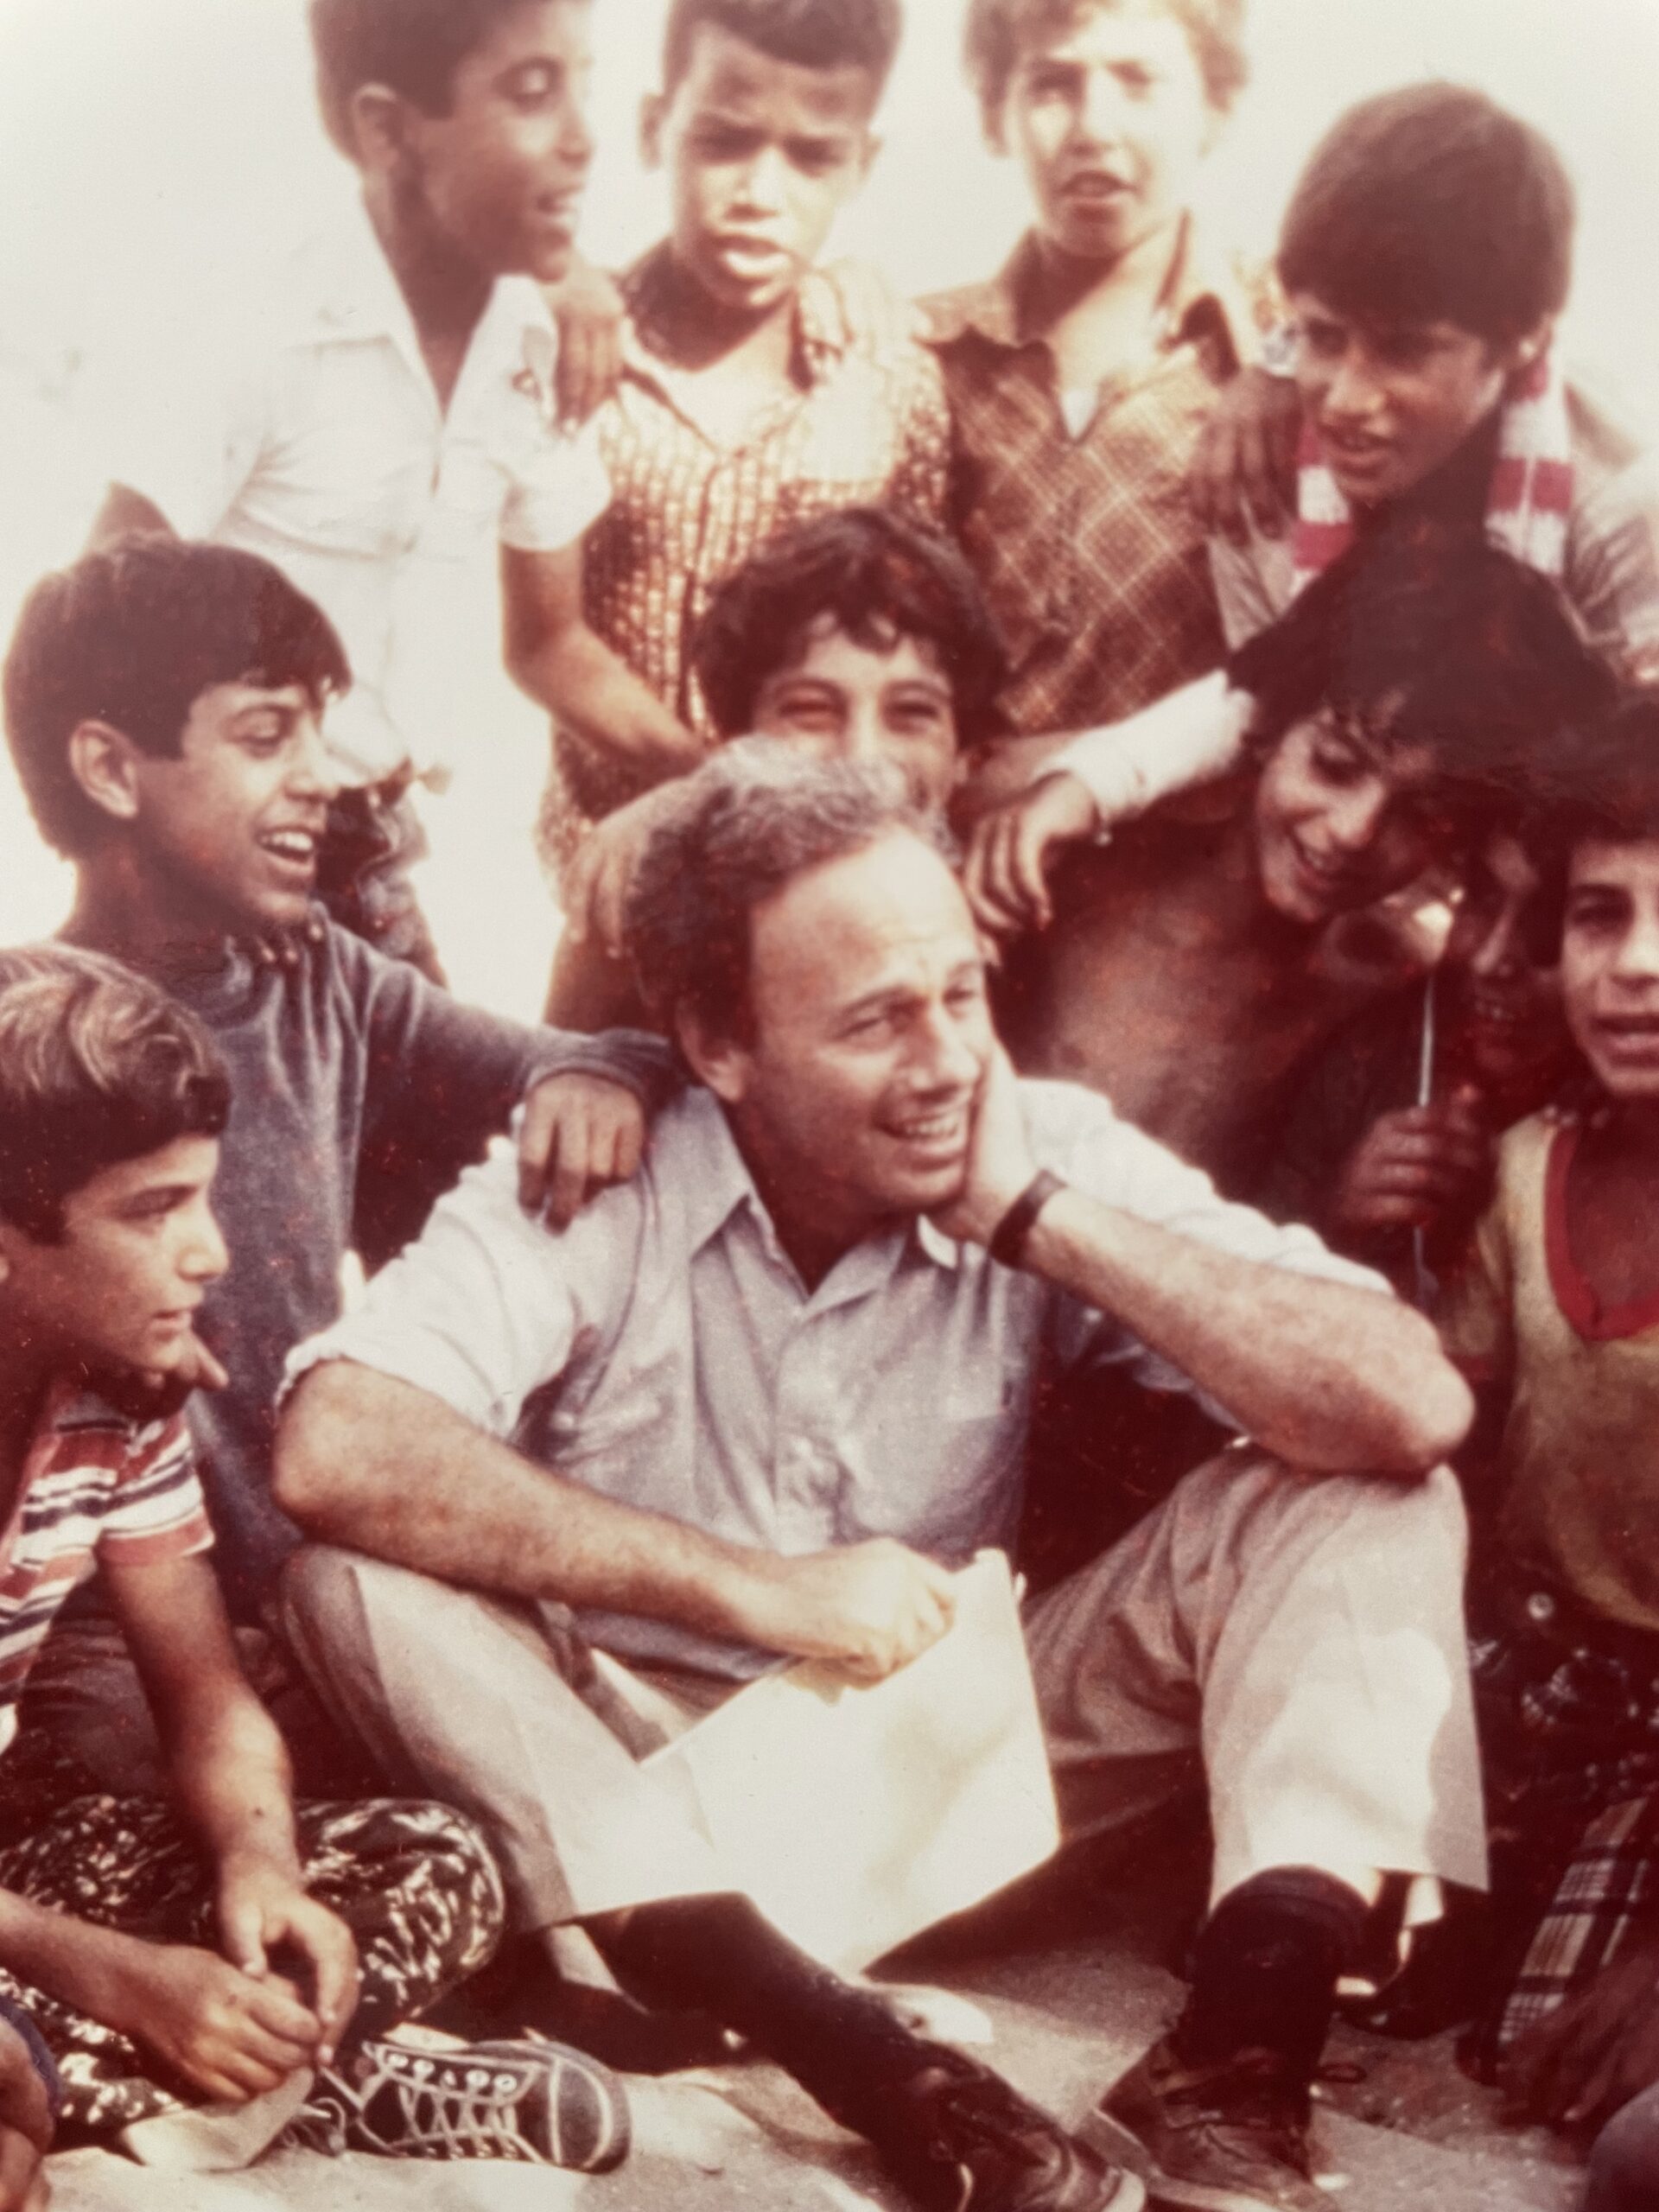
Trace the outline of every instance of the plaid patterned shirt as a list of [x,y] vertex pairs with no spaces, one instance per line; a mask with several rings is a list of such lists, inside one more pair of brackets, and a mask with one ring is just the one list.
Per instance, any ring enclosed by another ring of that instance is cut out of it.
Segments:
[[[895,345],[862,333],[831,275],[811,271],[798,291],[795,332],[798,390],[764,411],[735,445],[718,444],[677,403],[658,318],[669,255],[659,245],[620,280],[630,315],[622,386],[599,416],[601,449],[613,486],[610,509],[587,533],[584,549],[587,613],[594,629],[693,729],[712,741],[714,732],[690,669],[690,645],[716,583],[777,531],[794,523],[857,504],[891,504],[937,529],[945,526],[950,423],[939,367],[927,349],[907,340]],[[555,741],[560,815],[554,842],[567,850],[584,817],[596,819],[632,793],[625,780],[564,732]]]
[[1110,723],[1220,664],[1224,650],[1203,535],[1188,506],[1184,473],[1217,387],[1237,366],[1237,321],[1220,290],[1182,281],[1190,257],[1179,251],[1149,359],[1103,385],[1092,422],[1077,436],[1067,425],[1052,353],[1044,340],[1021,336],[1020,312],[1036,245],[1027,237],[997,277],[925,302],[954,420],[952,519],[1013,658],[1013,674],[1001,702],[1011,729],[1024,734]]

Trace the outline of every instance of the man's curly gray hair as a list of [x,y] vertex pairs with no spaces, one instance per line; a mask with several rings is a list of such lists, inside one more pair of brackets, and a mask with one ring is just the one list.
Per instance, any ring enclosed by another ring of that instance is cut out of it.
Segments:
[[671,1034],[686,1014],[713,1037],[745,1037],[748,1034],[751,918],[753,911],[804,871],[858,852],[894,831],[909,832],[956,867],[959,855],[941,816],[916,804],[898,769],[887,764],[819,760],[773,739],[751,739],[728,745],[683,783],[677,805],[652,836],[635,873],[626,916],[626,944],[645,1001]]

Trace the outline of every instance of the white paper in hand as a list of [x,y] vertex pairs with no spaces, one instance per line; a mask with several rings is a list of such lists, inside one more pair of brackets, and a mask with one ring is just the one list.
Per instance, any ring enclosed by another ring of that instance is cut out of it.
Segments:
[[677,1764],[696,1793],[711,1837],[734,1878],[785,1934],[839,1972],[854,1972],[936,1922],[978,1901],[1049,1857],[1059,1841],[1055,1802],[1008,1564],[1001,1552],[985,1552],[956,1578],[957,1614],[949,1633],[908,1667],[875,1686],[851,1685],[817,1662],[802,1662],[749,1685],[647,1761],[660,1770]]

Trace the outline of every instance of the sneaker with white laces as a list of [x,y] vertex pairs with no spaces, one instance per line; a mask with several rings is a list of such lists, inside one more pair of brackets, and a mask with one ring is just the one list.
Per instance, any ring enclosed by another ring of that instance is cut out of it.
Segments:
[[608,2069],[583,2053],[556,2043],[531,2040],[488,2042],[448,2050],[421,2048],[372,2039],[364,2042],[340,2066],[321,2071],[307,2104],[280,2139],[283,2146],[320,2151],[332,2156],[353,2150],[390,2157],[529,2161],[586,2172],[605,2171],[622,2162],[630,2145],[629,2112],[622,2084]]
[[1105,2093],[1079,2133],[1096,2151],[1127,2164],[1145,2180],[1156,2202],[1191,2212],[1335,2212],[1336,2200],[1314,2181],[1308,2135],[1310,2114],[1307,2088],[1292,2079],[1282,2060],[1268,2050],[1249,2050],[1212,2066],[1188,2065],[1166,2037]]

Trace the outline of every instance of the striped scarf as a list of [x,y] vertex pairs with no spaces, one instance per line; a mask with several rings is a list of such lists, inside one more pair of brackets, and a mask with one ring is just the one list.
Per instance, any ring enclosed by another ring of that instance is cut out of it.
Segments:
[[[1512,384],[1500,411],[1498,452],[1488,494],[1484,528],[1491,541],[1520,562],[1554,579],[1565,568],[1567,523],[1574,486],[1565,383],[1550,353],[1545,353]],[[1325,461],[1313,423],[1305,423],[1298,457],[1298,514],[1292,543],[1297,591],[1333,563],[1352,541],[1355,525],[1351,508]]]

